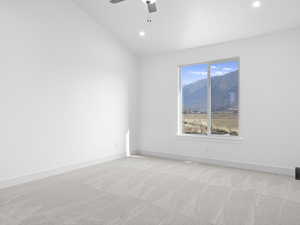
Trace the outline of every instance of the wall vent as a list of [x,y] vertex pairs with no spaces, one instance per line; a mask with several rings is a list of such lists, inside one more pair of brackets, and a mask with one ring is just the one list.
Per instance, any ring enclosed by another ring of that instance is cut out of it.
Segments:
[[295,172],[295,176],[296,180],[300,180],[300,167],[296,167]]

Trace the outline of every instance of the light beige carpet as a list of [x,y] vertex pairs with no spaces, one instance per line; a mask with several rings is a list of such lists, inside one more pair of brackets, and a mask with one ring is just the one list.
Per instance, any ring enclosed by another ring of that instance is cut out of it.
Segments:
[[0,190],[0,225],[7,225],[209,225],[213,224],[220,225],[300,225],[300,182],[287,177],[241,170],[204,165],[196,163],[189,164],[184,162],[143,157],[135,157],[110,162],[38,181]]

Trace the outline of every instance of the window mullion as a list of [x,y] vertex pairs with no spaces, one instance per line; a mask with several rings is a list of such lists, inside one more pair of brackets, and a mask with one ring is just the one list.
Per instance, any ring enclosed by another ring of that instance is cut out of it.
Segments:
[[208,95],[207,111],[208,113],[208,135],[211,135],[212,120],[211,103],[211,64],[209,64],[208,67]]

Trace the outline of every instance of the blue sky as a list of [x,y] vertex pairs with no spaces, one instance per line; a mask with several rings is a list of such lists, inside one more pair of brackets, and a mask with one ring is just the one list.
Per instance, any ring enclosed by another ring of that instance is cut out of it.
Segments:
[[[197,64],[193,65],[190,65],[181,67],[181,82],[183,86],[194,82],[200,80],[205,79],[207,78],[208,64]],[[238,70],[239,66],[239,62],[233,61],[231,62],[219,63],[211,65],[211,76],[222,76],[228,73]]]

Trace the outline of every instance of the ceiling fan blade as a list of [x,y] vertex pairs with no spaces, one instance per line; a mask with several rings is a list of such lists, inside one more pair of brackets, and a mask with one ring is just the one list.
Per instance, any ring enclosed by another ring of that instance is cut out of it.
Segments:
[[110,3],[115,4],[115,3],[119,3],[123,1],[126,1],[124,0],[110,0]]
[[157,11],[157,7],[155,2],[153,3],[148,3],[147,6],[148,4],[148,9],[149,13],[152,13]]

